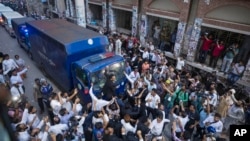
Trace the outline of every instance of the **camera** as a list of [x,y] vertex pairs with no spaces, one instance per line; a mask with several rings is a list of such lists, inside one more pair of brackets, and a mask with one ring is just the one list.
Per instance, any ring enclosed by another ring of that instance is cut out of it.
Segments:
[[74,117],[71,117],[68,123],[68,126],[69,128],[67,132],[66,130],[65,139],[68,141],[74,140],[76,135],[75,134],[77,130],[77,126],[79,125],[79,119],[77,119],[77,118],[73,116]]

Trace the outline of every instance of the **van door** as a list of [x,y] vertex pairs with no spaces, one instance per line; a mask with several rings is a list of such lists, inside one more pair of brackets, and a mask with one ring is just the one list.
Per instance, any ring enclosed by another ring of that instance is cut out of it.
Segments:
[[91,102],[89,94],[89,89],[90,83],[88,82],[90,82],[88,78],[88,72],[85,70],[81,69],[81,68],[76,66],[73,71],[74,71],[73,77],[75,77],[74,79],[74,83],[75,87],[77,87],[79,91],[79,98],[85,102]]

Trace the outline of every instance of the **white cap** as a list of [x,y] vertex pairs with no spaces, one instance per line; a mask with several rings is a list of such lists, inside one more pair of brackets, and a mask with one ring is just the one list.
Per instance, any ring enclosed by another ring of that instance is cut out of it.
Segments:
[[42,83],[46,82],[46,79],[45,78],[41,78],[40,81]]

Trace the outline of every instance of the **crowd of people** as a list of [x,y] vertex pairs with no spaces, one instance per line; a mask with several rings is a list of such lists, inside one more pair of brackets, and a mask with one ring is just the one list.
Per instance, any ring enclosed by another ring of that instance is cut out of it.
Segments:
[[[176,64],[170,63],[164,53],[157,49],[160,47],[154,45],[153,41],[142,43],[131,35],[124,39],[122,35],[115,34],[109,37],[110,43],[106,50],[125,57],[126,65],[124,75],[127,79],[127,88],[125,92],[118,95],[115,91],[115,86],[116,79],[114,75],[110,74],[107,78],[101,94],[94,93],[91,86],[89,90],[89,95],[92,100],[85,104],[78,96],[78,89],[68,92],[55,91],[52,85],[45,78],[34,78],[34,87],[33,85],[34,98],[39,108],[37,110],[36,105],[31,105],[26,96],[24,84],[28,68],[24,60],[17,55],[13,59],[7,54],[2,55],[3,57],[0,74],[0,83],[10,89],[10,97],[6,104],[8,108],[8,116],[11,122],[12,129],[15,133],[16,138],[21,141],[39,140],[44,141],[50,140],[55,141],[73,140],[100,141],[163,141],[172,140],[177,141],[200,140],[226,140],[226,136],[229,131],[230,125],[238,125],[245,124],[249,118],[247,114],[249,107],[245,100],[237,98],[236,90],[229,87],[225,92],[221,93],[217,92],[217,77],[216,72],[208,73],[206,77],[202,78],[198,73],[194,73],[186,69],[184,57],[178,57]],[[241,69],[241,63],[236,63],[233,72],[238,73]],[[236,75],[233,76],[232,84],[236,82]],[[172,135],[166,135],[167,131]],[[204,50],[202,53],[207,54]]]

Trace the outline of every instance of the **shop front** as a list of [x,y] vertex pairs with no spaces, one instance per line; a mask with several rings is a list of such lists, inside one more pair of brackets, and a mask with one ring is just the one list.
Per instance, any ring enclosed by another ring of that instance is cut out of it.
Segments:
[[[146,39],[153,41],[154,45],[160,49],[166,51],[173,52],[174,50],[174,44],[171,40],[171,35],[177,34],[177,27],[178,27],[180,11],[176,4],[174,3],[170,0],[163,0],[165,1],[159,0],[155,0],[145,7],[145,13],[144,11],[147,20],[146,31],[147,35],[143,35],[142,33],[146,32],[145,31],[141,32],[140,33],[140,39],[142,39],[146,37]],[[142,26],[141,29],[143,29]]]
[[[239,54],[234,57],[234,61],[242,60],[247,63],[249,54],[250,48],[246,48],[242,47],[244,41],[247,35],[250,35],[250,18],[245,18],[250,11],[250,9],[245,7],[234,5],[224,5],[207,12],[202,18],[196,18],[196,25],[193,29],[190,35],[191,37],[189,43],[189,47],[187,56],[190,61],[199,61],[200,56],[200,52],[203,41],[200,37],[202,37],[206,34],[212,35],[214,45],[218,41],[224,41],[224,50],[220,54],[219,59],[217,64],[215,64],[215,68],[220,69],[223,57],[224,57],[227,48],[234,43],[238,43],[240,47]],[[205,64],[212,66],[211,63],[212,53],[214,48],[213,44],[212,44],[204,61]]]

